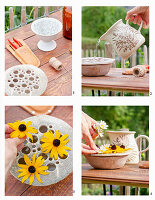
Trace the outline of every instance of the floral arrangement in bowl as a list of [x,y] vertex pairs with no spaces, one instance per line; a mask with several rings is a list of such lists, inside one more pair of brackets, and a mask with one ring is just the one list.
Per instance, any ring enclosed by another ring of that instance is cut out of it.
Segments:
[[99,155],[100,154],[110,154],[123,153],[127,151],[131,150],[131,148],[125,148],[125,146],[123,145],[120,146],[116,145],[109,144],[105,144],[99,147],[101,148],[98,150]]

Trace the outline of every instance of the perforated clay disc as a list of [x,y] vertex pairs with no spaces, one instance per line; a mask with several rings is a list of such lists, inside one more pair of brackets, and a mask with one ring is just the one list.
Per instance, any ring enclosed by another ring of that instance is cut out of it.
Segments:
[[[28,122],[29,121],[33,122],[31,126],[35,127],[38,131],[38,134],[31,134],[35,136],[33,143],[31,143],[31,139],[27,138],[24,145],[24,148],[18,152],[16,160],[13,165],[11,169],[11,171],[12,175],[20,181],[21,181],[23,177],[19,178],[16,177],[20,174],[16,171],[20,169],[17,165],[18,163],[22,164],[23,160],[24,154],[26,152],[31,161],[34,153],[37,153],[37,157],[41,154],[45,160],[44,164],[42,165],[50,167],[46,171],[50,173],[47,175],[40,175],[40,177],[43,183],[38,182],[38,181],[35,176],[33,183],[32,184],[32,185],[37,186],[45,186],[53,184],[58,182],[62,180],[69,175],[72,171],[73,164],[72,161],[73,161],[72,156],[72,127],[70,126],[65,122],[57,118],[45,115],[41,115],[39,116],[35,116],[28,118],[22,121]],[[68,153],[68,157],[66,157],[66,156],[62,158],[58,157],[58,159],[56,160],[50,158],[50,153],[44,154],[42,155],[40,140],[42,138],[43,134],[42,132],[46,132],[48,130],[53,130],[55,133],[55,130],[60,130],[61,134],[62,135],[67,134],[70,136],[66,139],[69,139],[69,142],[65,145],[71,148],[71,150],[67,151]],[[23,183],[29,184],[29,178]],[[25,146],[26,148],[27,146],[26,151],[25,151],[24,151]]]
[[10,96],[39,96],[44,93],[45,89],[46,91],[48,81],[46,76],[44,72],[38,68],[32,65],[18,65],[12,67],[7,70],[6,69],[5,80],[5,90],[7,95]]

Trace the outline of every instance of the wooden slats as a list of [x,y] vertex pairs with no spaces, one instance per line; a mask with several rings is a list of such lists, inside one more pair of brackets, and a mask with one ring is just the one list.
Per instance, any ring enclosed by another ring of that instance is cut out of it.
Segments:
[[21,13],[21,26],[24,26],[26,23],[26,6],[22,6]]
[[34,9],[34,17],[32,18],[37,19],[38,17],[38,6],[35,6]]
[[[10,7],[9,10],[9,18],[10,26],[10,30],[12,30],[16,28],[14,25],[14,14],[13,7]],[[22,6],[21,9],[21,24],[19,26],[21,25],[22,26],[26,25],[27,21],[26,16],[26,6]],[[47,17],[50,13],[50,6],[47,6],[43,7],[44,13],[43,11],[43,15]],[[38,18],[38,6],[35,6],[34,9],[34,14],[33,18],[36,19]],[[59,10],[59,6],[55,6],[54,8],[53,6],[53,11]]]
[[10,26],[10,30],[13,30],[14,28],[14,14],[13,7],[10,7],[9,10],[9,18]]

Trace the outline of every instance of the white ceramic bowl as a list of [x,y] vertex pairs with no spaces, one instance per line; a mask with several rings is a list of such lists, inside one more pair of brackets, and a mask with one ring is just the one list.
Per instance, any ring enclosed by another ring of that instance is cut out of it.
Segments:
[[103,76],[107,74],[112,66],[112,65],[115,60],[115,59],[110,58],[96,57],[89,57],[85,58],[82,58],[82,75],[85,76]]
[[31,25],[31,30],[37,35],[40,40],[38,43],[38,48],[41,50],[46,51],[50,51],[56,48],[56,42],[53,40],[57,38],[58,33],[62,30],[62,24],[59,20],[52,18],[40,18],[42,19],[35,20]]
[[97,154],[85,155],[85,157],[89,164],[93,167],[99,169],[115,169],[123,167],[125,164],[129,154],[129,152],[125,152],[125,153],[106,154]]

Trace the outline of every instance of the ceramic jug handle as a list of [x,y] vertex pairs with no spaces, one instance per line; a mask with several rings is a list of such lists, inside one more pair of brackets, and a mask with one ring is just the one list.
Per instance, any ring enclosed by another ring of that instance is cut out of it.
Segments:
[[[139,28],[138,31],[139,33],[141,31],[143,24],[143,20],[142,20]],[[129,25],[129,18],[126,22],[127,25]]]
[[[149,137],[144,135],[141,135],[136,138],[136,142],[141,138],[143,138],[147,140],[149,144],[149,142]],[[141,153],[145,152],[149,150],[149,145],[148,146],[147,148],[140,151],[138,152]]]

